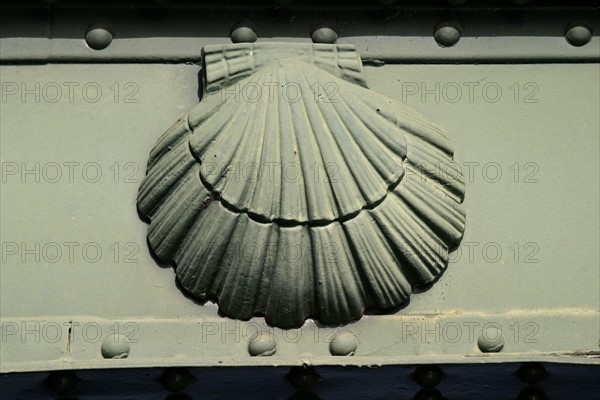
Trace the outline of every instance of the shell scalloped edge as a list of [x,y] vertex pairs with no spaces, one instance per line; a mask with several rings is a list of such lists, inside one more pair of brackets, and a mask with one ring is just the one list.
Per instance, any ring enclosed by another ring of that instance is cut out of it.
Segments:
[[[465,214],[462,204],[465,186],[461,173],[452,168],[453,151],[450,143],[439,128],[397,102],[366,88],[356,81],[357,66],[350,63],[351,79],[304,59],[272,59],[232,82],[227,97],[218,90],[181,118],[161,137],[150,154],[147,174],[138,193],[138,210],[151,221],[147,240],[159,260],[174,264],[180,285],[195,298],[216,300],[223,315],[243,320],[263,315],[270,324],[283,328],[299,327],[309,317],[326,324],[343,324],[361,318],[365,311],[396,308],[408,300],[413,286],[433,283],[448,265],[448,253],[460,243],[465,227]],[[283,90],[273,90],[269,99],[246,96],[239,91],[268,86],[267,82],[277,82],[277,87],[294,87],[299,95],[293,98]],[[327,85],[335,89],[334,97],[314,90]],[[336,66],[344,70],[338,59]]]

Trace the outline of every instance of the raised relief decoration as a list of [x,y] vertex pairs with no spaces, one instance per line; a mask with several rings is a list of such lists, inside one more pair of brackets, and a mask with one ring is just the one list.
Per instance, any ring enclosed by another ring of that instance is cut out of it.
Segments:
[[353,45],[268,43],[207,46],[203,53],[203,100],[161,137],[150,154],[147,174],[138,192],[138,211],[150,220],[148,242],[158,259],[174,266],[180,286],[196,299],[216,301],[223,315],[242,320],[264,315],[268,323],[281,328],[300,327],[308,317],[327,324],[343,324],[360,318],[365,311],[378,311],[397,307],[408,300],[413,286],[434,282],[448,265],[448,252],[459,244],[465,227],[465,213],[461,206],[465,187],[461,173],[447,173],[453,157],[452,146],[439,128],[404,106],[367,88],[359,55]]

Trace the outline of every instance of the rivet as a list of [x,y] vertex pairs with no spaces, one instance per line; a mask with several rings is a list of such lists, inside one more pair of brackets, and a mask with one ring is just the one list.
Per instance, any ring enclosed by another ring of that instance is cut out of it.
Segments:
[[257,35],[254,28],[252,23],[248,21],[236,23],[232,29],[230,35],[231,41],[234,43],[252,43],[257,41]]
[[569,26],[565,34],[565,38],[570,45],[578,47],[585,45],[590,41],[592,37],[592,33],[591,29],[587,24],[583,23],[574,23]]
[[337,33],[333,29],[326,27],[322,27],[313,31],[311,36],[314,43],[329,43],[331,44],[336,42],[338,37]]
[[101,348],[101,352],[103,357],[109,359],[118,359],[127,358],[129,354],[130,348],[129,340],[126,336],[113,334],[106,337],[102,344]]
[[521,381],[530,384],[535,384],[545,378],[548,374],[543,365],[539,363],[526,363],[521,366],[517,371],[517,375]]
[[85,37],[86,42],[89,47],[95,50],[101,50],[105,48],[112,42],[113,38],[113,34],[107,26],[103,24],[92,24],[86,32]]
[[301,366],[303,367],[292,367],[288,375],[288,379],[294,388],[301,390],[305,390],[308,389],[318,382],[319,376],[313,367]]
[[181,391],[187,387],[191,383],[195,380],[194,376],[185,368],[169,368],[164,371],[160,378],[161,382],[166,389],[172,392],[177,392]]
[[487,353],[492,352],[499,352],[503,349],[504,345],[504,337],[500,329],[496,327],[485,327],[482,331],[478,339],[478,346],[481,352]]
[[461,36],[461,30],[457,23],[447,21],[439,24],[434,30],[434,38],[437,43],[442,47],[449,47],[454,45],[460,40]]
[[520,392],[517,398],[517,400],[545,400],[548,398],[547,397],[544,392],[540,389],[536,388],[526,388]]
[[439,391],[435,389],[422,389],[415,395],[414,400],[441,400],[444,398],[443,397]]
[[438,366],[434,365],[424,365],[417,368],[413,375],[413,379],[422,387],[427,388],[432,388],[438,385],[442,379],[444,375],[442,371]]
[[273,335],[268,332],[261,332],[251,338],[248,347],[249,354],[252,356],[269,356],[273,355],[276,351],[276,344]]
[[331,342],[329,347],[330,349],[330,353],[335,356],[350,356],[354,355],[358,345],[356,337],[352,333],[348,332],[342,332],[334,336]]
[[55,371],[50,373],[45,381],[46,386],[50,391],[59,396],[65,396],[70,394],[75,388],[79,380],[77,376],[74,372],[70,371]]

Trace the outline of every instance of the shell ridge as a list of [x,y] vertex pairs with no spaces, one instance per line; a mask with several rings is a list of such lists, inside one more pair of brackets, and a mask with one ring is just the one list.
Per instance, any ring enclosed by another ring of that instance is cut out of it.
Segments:
[[217,209],[212,212],[201,212],[191,230],[196,235],[191,235],[184,243],[182,247],[194,249],[193,252],[179,251],[175,260],[178,266],[176,274],[183,287],[197,296],[206,299],[209,295],[211,285],[220,265],[225,251],[224,236],[234,229],[237,216]]
[[193,221],[192,220],[194,216],[199,210],[206,197],[201,191],[203,188],[199,185],[190,184],[190,181],[196,176],[198,166],[196,165],[182,176],[176,187],[172,190],[160,205],[158,211],[152,216],[154,224],[149,228],[148,238],[154,249],[156,254],[161,260],[166,261],[173,256],[180,241]]
[[[366,214],[360,218],[368,220],[358,228],[358,220],[343,225],[349,239],[357,265],[359,265],[363,276],[363,280],[369,289],[371,305],[386,308],[397,306],[403,303],[410,295],[411,287],[402,270],[398,267],[399,263],[390,247],[384,234],[371,214]],[[394,279],[387,280],[378,278],[382,271],[387,276],[394,276]],[[395,270],[387,266],[396,266]],[[368,239],[369,235],[373,239]]]
[[167,151],[179,145],[181,141],[185,139],[191,132],[187,123],[187,115],[181,117],[173,124],[167,130],[157,141],[150,153],[147,165],[147,172],[165,153]]
[[[241,185],[239,182],[242,169],[246,168],[252,161],[260,161],[261,153],[256,151],[252,160],[252,152],[247,151],[248,144],[257,144],[262,150],[265,130],[265,121],[263,117],[266,113],[266,107],[264,102],[260,102],[257,107],[254,103],[251,107],[257,111],[253,114],[258,117],[248,119],[243,130],[239,135],[241,137],[239,143],[233,153],[229,162],[231,166],[231,160],[238,160],[234,166],[233,165],[235,178],[228,178],[227,171],[221,176],[224,181],[219,191],[222,197],[229,197],[228,201],[232,204],[237,203],[236,208],[245,211],[250,210],[252,204],[248,204],[248,197],[253,198],[256,188],[253,180],[246,177],[241,178]],[[257,122],[261,126],[257,129]],[[253,133],[258,132],[258,134]]]
[[270,224],[266,233],[265,241],[263,246],[257,246],[262,249],[260,264],[260,269],[257,274],[258,278],[255,297],[254,295],[251,309],[252,315],[261,314],[262,312],[261,302],[265,292],[268,297],[268,290],[270,290],[270,283],[268,289],[265,286],[264,278],[268,276],[268,282],[271,283],[271,275],[272,271],[268,272],[268,268],[272,268],[272,259],[269,261],[269,254],[274,254],[271,250],[271,243],[275,243],[271,239],[276,229],[275,224]]
[[[406,157],[406,140],[404,136],[396,137],[397,134],[397,128],[395,124],[385,118],[381,118],[387,125],[388,123],[387,129],[379,129],[376,118],[377,116],[370,115],[369,111],[373,109],[366,104],[361,97],[356,97],[357,101],[348,103],[349,107],[353,110],[354,113],[361,121],[385,147],[389,149],[398,156],[403,159]],[[394,139],[401,139],[402,143],[395,143]],[[387,132],[395,132],[395,136]]]
[[378,210],[378,213],[372,213],[371,215],[377,227],[383,234],[383,238],[385,239],[393,257],[397,260],[397,265],[399,265],[411,288],[418,284],[424,280],[421,271],[415,269],[412,264],[410,259],[401,248],[403,244],[398,238],[403,236],[403,232],[405,228],[404,224],[395,224],[389,221],[389,216],[385,213],[386,209],[382,210]]
[[[211,291],[219,301],[227,315],[236,313],[231,308],[238,290],[240,290],[240,282],[238,273],[243,274],[243,266],[249,266],[244,263],[244,257],[240,257],[239,249],[243,248],[244,238],[251,222],[248,218],[241,218],[237,216],[238,222],[235,226],[229,239],[226,243],[225,257],[220,260],[221,267],[211,285]],[[237,315],[241,316],[241,313],[239,309]]]
[[[463,175],[451,176],[435,167],[453,164],[453,147],[441,129],[417,113],[390,99],[366,89],[360,59],[353,47],[331,45],[273,46],[261,44],[217,46],[203,53],[205,93],[243,81],[261,88],[271,78],[281,84],[295,82],[301,92],[298,103],[284,98],[285,93],[276,87],[274,101],[242,99],[244,92],[220,92],[177,120],[159,139],[150,153],[147,172],[138,192],[138,209],[151,220],[147,241],[161,261],[171,262],[182,288],[198,298],[215,298],[224,316],[246,320],[261,314],[269,324],[282,328],[300,327],[309,316],[331,324],[346,323],[361,317],[365,310],[398,307],[409,298],[415,285],[432,283],[447,268],[449,250],[460,243],[464,233],[466,216],[461,204],[466,190]],[[335,103],[312,101],[311,82],[323,83],[329,80],[338,84],[340,95]],[[325,165],[332,162],[338,164],[337,182],[329,175],[311,183],[311,167],[319,163]],[[240,182],[232,172],[247,164],[260,165]],[[297,181],[286,180],[286,164],[296,164]],[[280,163],[269,175],[259,173],[270,163]],[[218,173],[206,169],[214,162]],[[338,249],[333,254],[323,247]]]
[[[275,142],[274,148],[278,148],[279,144],[278,135],[273,132],[273,125],[280,127],[279,112],[275,112],[269,113],[265,106],[265,115],[261,138],[260,151],[256,153],[256,157],[254,163],[258,166],[256,182],[252,196],[251,203],[260,207],[264,207],[263,214],[269,218],[274,218],[273,205],[278,203],[278,199],[275,198],[276,194],[273,186],[269,184],[268,180],[272,179],[271,173],[274,169],[269,169],[267,181],[264,180],[266,175],[263,168],[272,165],[265,162],[266,156],[266,147],[270,146],[274,143],[266,138],[268,137]],[[279,98],[273,101],[274,106],[279,111]],[[276,118],[278,121],[269,123],[269,118]],[[278,96],[278,91],[275,91],[275,96]]]
[[[288,254],[278,253],[277,258],[278,262],[274,271],[272,291],[265,316],[266,320],[270,322],[276,322],[278,326],[286,328],[299,327],[311,315],[314,302],[312,296],[306,294],[305,286],[309,288],[313,286],[312,279],[305,279],[307,262],[298,262],[289,258],[295,254],[290,252],[289,243],[295,244],[299,250],[300,254],[310,253],[310,241],[306,227],[300,226],[291,228],[282,228],[281,231],[283,239],[284,249]],[[308,263],[313,264],[307,258]],[[283,250],[280,245],[279,250]]]
[[[201,159],[206,166],[210,162],[215,163],[216,170],[205,168],[201,171],[203,176],[206,181],[211,183],[211,186],[223,196],[225,194],[222,189],[227,183],[226,177],[229,173],[229,169],[236,154],[239,154],[241,146],[239,145],[247,140],[247,136],[239,134],[239,131],[244,131],[250,120],[250,115],[246,112],[241,112],[231,119],[228,129],[224,129],[222,134],[217,136],[206,149]],[[230,202],[235,199],[229,199]]]
[[[390,234],[390,238],[395,237],[394,243],[390,242],[403,257],[409,270],[419,277],[415,284],[424,284],[433,280],[438,274],[443,259],[447,258],[447,249],[444,243],[428,229],[423,229],[422,222],[417,216],[413,214],[400,197],[395,197],[391,196],[395,203],[396,207],[389,206],[381,209],[381,213],[378,213],[378,221],[384,224],[385,228]],[[420,251],[422,247],[426,251]],[[399,228],[394,229],[395,225]]]
[[319,300],[322,296],[326,301],[319,301],[322,307],[318,309],[323,320],[335,323],[356,319],[364,312],[365,304],[363,290],[357,278],[352,257],[348,255],[348,245],[341,224],[333,224],[325,227],[310,229],[313,247],[317,249],[313,253],[313,258],[318,259],[314,274],[315,281],[319,280],[316,292]]
[[[353,257],[359,274],[363,283],[365,304],[366,308],[370,308],[381,303],[379,300],[378,291],[374,286],[370,270],[370,265],[364,257],[365,252],[375,243],[370,241],[365,240],[362,233],[367,229],[372,229],[372,227],[364,222],[361,224],[358,219],[342,224],[342,225],[349,242],[349,250]],[[366,214],[360,219],[373,220],[369,214]],[[355,230],[355,225],[361,227]]]
[[[336,103],[320,102],[331,112],[327,113],[324,109],[319,109],[321,117],[327,123],[329,131],[337,146],[341,153],[348,170],[356,184],[358,191],[362,196],[363,200],[368,204],[374,201],[371,197],[369,192],[373,193],[376,199],[380,198],[384,195],[387,188],[384,187],[384,194],[378,193],[378,189],[376,184],[380,175],[375,171],[371,162],[357,144],[351,131],[345,123],[340,115],[338,107],[331,105]],[[361,167],[357,167],[358,161],[356,158],[360,159]]]
[[427,148],[411,139],[408,143],[408,148],[407,161],[417,169],[419,170],[419,175],[432,180],[447,189],[456,198],[462,200],[464,195],[465,187],[464,179],[461,173],[457,171],[453,174],[448,173],[447,169],[452,166],[452,159],[440,153]]
[[[430,191],[424,189],[425,183],[422,185],[416,185],[411,181],[407,181],[400,184],[394,193],[402,197],[413,211],[421,216],[428,221],[428,225],[434,230],[437,235],[441,237],[448,246],[452,247],[458,243],[462,237],[462,230],[464,230],[464,214],[460,208],[451,206],[456,202],[448,198],[437,196]],[[442,193],[441,196],[446,196]]]
[[[192,152],[197,160],[202,161],[205,159],[204,155],[208,150],[208,148],[225,129],[242,112],[241,107],[238,108],[231,111],[229,119],[221,119],[221,121],[215,116],[219,114],[218,112],[214,112],[215,117],[212,116],[200,121],[193,125],[193,133],[190,140]],[[217,106],[217,111],[229,111],[230,107],[228,101],[223,101],[218,108]],[[199,104],[190,113],[190,124],[195,123],[191,121],[191,116],[195,109],[202,108]]]
[[[402,205],[400,209],[403,215],[407,216],[405,223],[410,228],[403,236],[409,239],[409,243],[413,253],[417,255],[416,259],[421,260],[421,266],[426,266],[430,270],[434,268],[433,272],[437,272],[438,267],[443,268],[447,257],[448,249],[446,245],[435,233],[431,228],[424,223],[419,214],[414,211],[407,203],[404,199],[399,196],[393,196],[394,200],[400,200]],[[426,251],[419,251],[422,250],[418,246],[424,247]]]
[[194,160],[184,148],[186,142],[182,142],[180,146],[166,154],[149,170],[146,176],[143,180],[138,191],[137,207],[144,216],[151,219],[156,213],[156,209],[166,200],[165,196],[175,188],[181,176],[186,174],[190,168],[194,167]]
[[[334,147],[339,151],[330,151],[331,156],[335,157],[334,162],[339,168],[340,173],[341,171],[346,176],[338,178],[348,184],[345,188],[348,192],[352,192],[354,196],[347,194],[343,197],[347,199],[340,197],[344,193],[339,193],[335,189],[332,178],[326,180],[331,189],[331,192],[338,208],[338,212],[342,213],[346,213],[345,206],[344,202],[348,202],[348,197],[356,197],[355,193],[361,193],[356,187],[356,182],[347,177],[352,174],[348,169],[347,163],[336,139],[330,135],[320,133],[313,130],[316,141],[322,158],[323,158],[323,148]],[[303,96],[302,101],[307,111],[308,118],[313,122],[313,126],[319,126],[318,120],[315,124],[314,119],[320,118],[325,121],[321,110],[310,102],[305,101]],[[304,76],[300,74],[301,77],[309,87],[309,85]],[[330,146],[322,144],[327,142]]]
[[[369,198],[365,190],[365,199],[369,203],[375,203],[386,196],[390,186],[397,183],[402,178],[403,174],[402,162],[395,164],[396,173],[389,176],[374,163],[378,163],[381,167],[383,162],[374,161],[382,154],[387,154],[388,149],[384,146],[380,146],[379,156],[371,147],[370,141],[366,140],[357,139],[357,133],[351,128],[348,119],[350,114],[342,113],[342,103],[347,109],[347,104],[343,99],[339,99],[339,105],[333,105],[336,115],[344,126],[348,137],[348,140],[352,142],[354,149],[363,160],[366,165],[364,168],[369,170],[369,176],[363,177],[369,182],[374,182],[379,180],[380,186],[384,188],[382,193],[376,193],[379,191],[376,188],[372,189],[375,193],[375,198]],[[367,132],[362,135],[369,135]],[[390,157],[389,161],[393,162]],[[346,114],[344,118],[343,114]]]
[[231,244],[234,243],[234,238],[236,231],[243,222],[239,221],[245,221],[244,218],[240,219],[240,215],[234,216],[235,223],[229,231],[227,237],[221,241],[221,245],[224,249],[217,263],[219,266],[215,274],[213,275],[212,280],[208,286],[208,293],[212,296],[218,299],[220,295],[221,288],[231,269],[232,262],[231,261]]
[[275,276],[275,272],[277,268],[278,262],[279,249],[281,242],[280,238],[281,236],[281,232],[279,228],[276,231],[278,238],[275,245],[273,262],[272,263],[272,270],[269,276],[269,281],[268,290],[264,299],[259,299],[264,301],[264,307],[260,310],[262,314],[266,316],[267,312],[270,308],[270,304],[273,297],[274,289]]
[[[346,111],[343,119],[344,123],[347,127],[353,123],[361,128],[360,135],[352,130],[349,130],[352,135],[355,142],[359,148],[368,151],[368,156],[365,152],[365,156],[371,165],[376,171],[381,178],[388,186],[397,181],[403,174],[403,170],[402,166],[403,162],[402,158],[389,149],[376,135],[365,126],[361,119],[351,113]],[[344,104],[348,111],[350,108],[349,104],[340,97],[339,102]],[[375,140],[366,140],[359,137],[365,135]],[[380,144],[379,149],[375,149],[375,142]],[[393,168],[388,167],[388,163],[393,165],[397,168]],[[338,113],[341,117],[342,114],[338,108]],[[388,160],[383,160],[384,155]],[[395,156],[400,160],[394,160]],[[394,172],[394,169],[398,171],[402,172]]]
[[[326,162],[322,151],[322,147],[318,137],[311,125],[310,112],[305,100],[306,96],[302,95],[298,107],[301,106],[303,111],[302,115],[306,116],[305,122],[308,122],[306,130],[307,142],[308,149],[306,149],[307,154],[314,156],[314,163],[307,168],[304,165],[304,179],[306,179],[307,171],[314,167],[318,169],[320,166],[324,166]],[[310,201],[313,209],[319,207],[333,209],[334,206],[339,210],[340,206],[330,179],[326,179],[328,184],[321,187],[323,193],[319,196],[318,191],[314,191],[311,195],[320,197]],[[302,74],[297,73],[297,80],[303,79]],[[329,220],[336,220],[330,213]],[[313,187],[310,185],[305,185],[309,188]],[[316,180],[316,175],[312,178]],[[311,216],[315,219],[314,215]]]
[[[363,99],[370,108],[379,110],[379,114],[385,118],[394,125],[408,133],[411,136],[417,138],[431,144],[451,156],[453,155],[452,145],[444,134],[434,125],[430,123],[425,123],[425,119],[421,117],[415,118],[417,114],[405,106],[398,104],[394,101],[380,94],[376,94],[371,97],[365,95]],[[375,100],[379,104],[374,104]]]
[[[286,171],[283,169],[290,165],[294,165],[295,172],[298,171],[303,174],[302,168],[296,169],[304,160],[300,154],[299,147],[298,134],[302,132],[302,129],[296,129],[298,120],[293,119],[298,115],[280,103],[287,101],[282,96],[279,101],[281,110],[285,110],[286,115],[284,120],[290,123],[283,132],[288,132],[290,137],[287,147],[282,137],[280,152],[280,159],[281,177],[285,176]],[[293,204],[299,208],[296,211],[289,214],[298,216],[300,220],[308,219],[309,207],[309,202],[308,191],[306,185],[298,184],[298,181],[305,181],[303,175],[294,182],[288,182],[286,178],[282,179],[284,183],[281,188],[282,196],[282,200],[289,199],[290,196],[297,197],[298,203],[293,200],[288,200],[287,204]],[[292,161],[286,162],[285,155],[289,155],[290,149],[294,149]],[[289,187],[285,184],[289,184],[293,183],[295,186],[292,186],[294,193],[290,195],[291,190],[285,190]],[[284,139],[288,136],[284,134]],[[286,73],[285,78],[287,78],[287,70]],[[286,208],[282,205],[282,209]]]
[[418,164],[411,160],[407,160],[405,166],[407,177],[420,180],[424,185],[428,185],[433,190],[438,191],[444,196],[449,199],[457,206],[461,204],[463,200],[462,193],[456,193],[456,189],[452,189],[449,184],[445,184],[431,177],[431,173],[427,173],[427,168],[424,163]]

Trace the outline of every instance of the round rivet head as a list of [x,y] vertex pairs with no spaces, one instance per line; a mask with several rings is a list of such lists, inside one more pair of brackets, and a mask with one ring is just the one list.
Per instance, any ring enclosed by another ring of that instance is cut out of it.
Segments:
[[526,363],[521,366],[517,371],[517,375],[522,382],[529,384],[535,384],[545,378],[548,374],[543,365],[539,363]]
[[356,337],[352,333],[348,332],[343,332],[336,335],[332,340],[329,347],[331,354],[335,356],[350,356],[354,355],[358,345]]
[[565,34],[565,38],[570,45],[578,47],[585,45],[590,41],[592,37],[592,33],[591,29],[587,24],[581,23],[578,23],[570,25]]
[[238,26],[232,30],[230,37],[233,43],[251,43],[256,42],[257,38],[257,34],[251,27],[247,26]]
[[248,351],[251,356],[270,356],[276,353],[276,344],[273,335],[267,332],[261,332],[251,338],[248,347]]
[[95,50],[101,50],[105,48],[112,42],[113,38],[113,34],[107,26],[99,24],[94,24],[89,27],[85,35],[86,42],[89,47]]
[[478,339],[478,346],[481,352],[488,353],[496,352],[500,352],[504,346],[504,337],[500,329],[496,327],[488,327],[483,329]]
[[434,38],[437,43],[442,47],[449,47],[454,45],[460,40],[461,36],[461,31],[458,25],[452,22],[443,22],[436,27],[434,31]]
[[433,388],[439,384],[443,377],[443,373],[441,369],[437,366],[433,365],[425,365],[417,368],[413,375],[413,379],[422,387],[427,388]]
[[118,359],[127,358],[129,354],[130,350],[130,346],[129,341],[127,337],[123,335],[113,335],[108,336],[103,342],[101,348],[101,352],[103,357],[107,359]]
[[317,29],[313,32],[311,36],[314,43],[327,43],[331,44],[336,42],[338,37],[337,33],[333,29],[326,27],[322,27]]
[[56,372],[51,372],[45,382],[48,389],[55,394],[59,396],[64,396],[68,395],[73,392],[79,380],[74,372],[70,371],[54,371]]

